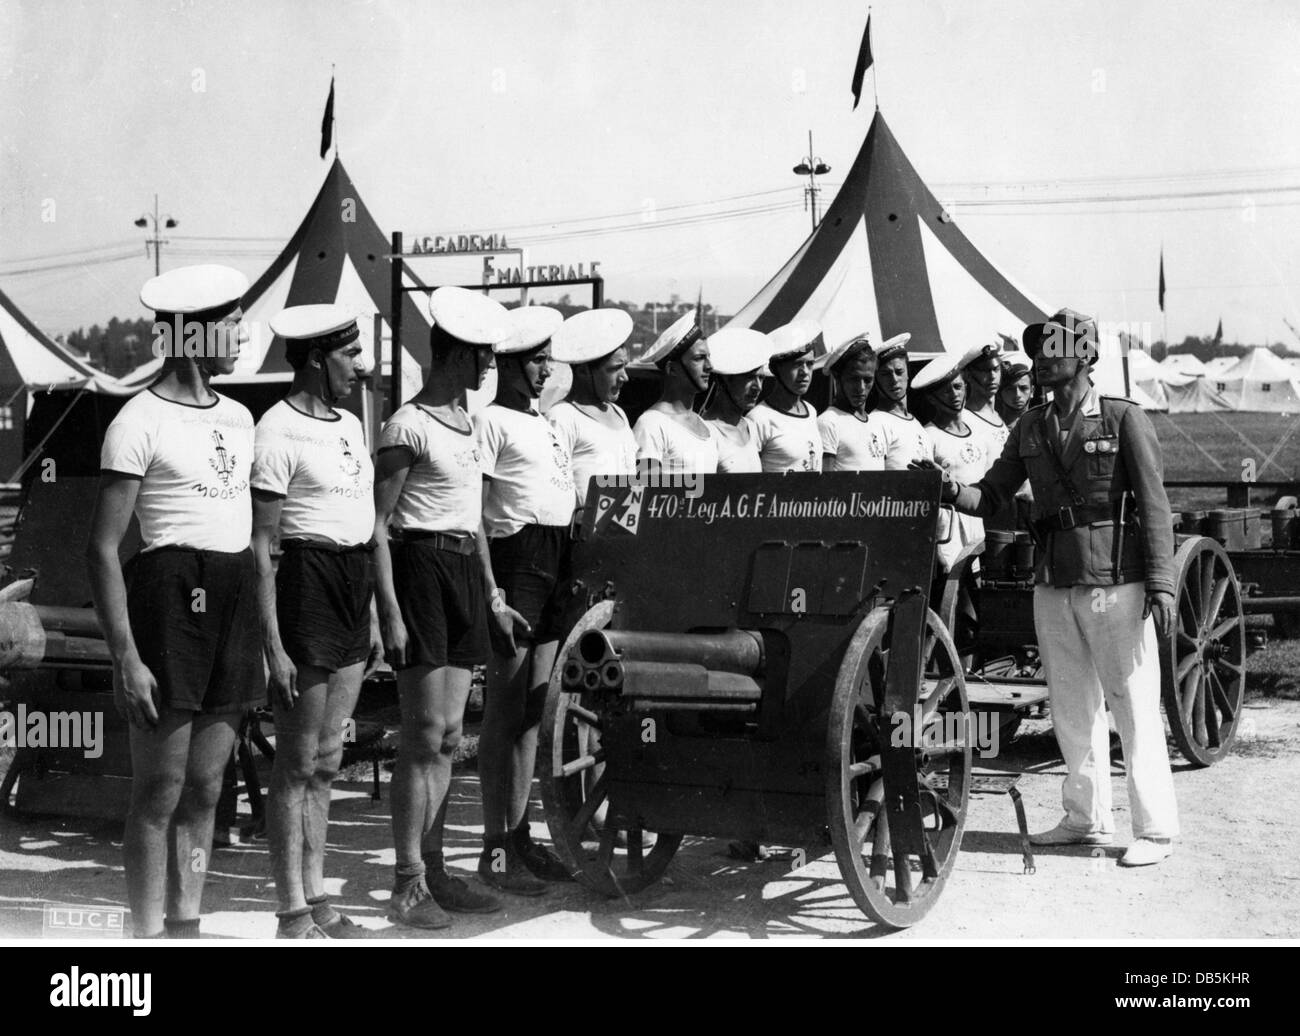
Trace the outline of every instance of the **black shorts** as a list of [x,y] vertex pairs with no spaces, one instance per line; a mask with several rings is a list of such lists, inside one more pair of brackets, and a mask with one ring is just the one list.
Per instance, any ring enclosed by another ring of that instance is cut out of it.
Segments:
[[286,653],[295,664],[314,666],[333,673],[368,659],[371,641],[371,603],[375,581],[373,557],[370,548],[339,549],[297,541],[286,544],[276,575],[276,613],[281,639]]
[[506,603],[524,617],[532,628],[534,642],[544,642],[558,638],[565,605],[564,597],[568,586],[571,545],[570,526],[525,525],[517,533],[488,541],[494,578],[499,588],[504,592]]
[[411,538],[404,541],[393,540],[390,545],[395,593],[408,636],[407,667],[418,666],[471,668],[486,661],[488,649],[487,612],[481,563],[477,550],[466,555],[438,547],[433,539]]
[[251,550],[229,553],[178,547],[163,547],[134,556],[126,565],[129,622],[141,659],[157,680],[162,706],[206,714],[240,712],[264,705],[266,684],[257,600],[257,578]]

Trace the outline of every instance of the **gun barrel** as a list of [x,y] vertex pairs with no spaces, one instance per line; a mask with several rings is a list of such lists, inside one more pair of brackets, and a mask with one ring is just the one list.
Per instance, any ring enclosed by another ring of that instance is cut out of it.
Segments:
[[744,630],[735,630],[716,633],[670,633],[620,630],[589,630],[578,641],[578,655],[587,666],[599,667],[616,658],[624,662],[694,665],[709,670],[755,677],[762,672],[764,661],[763,643],[759,634]]

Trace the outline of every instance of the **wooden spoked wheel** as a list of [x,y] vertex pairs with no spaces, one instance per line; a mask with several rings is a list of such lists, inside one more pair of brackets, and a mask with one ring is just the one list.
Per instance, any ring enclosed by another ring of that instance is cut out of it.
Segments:
[[613,602],[600,602],[582,616],[557,653],[539,733],[539,756],[545,761],[542,794],[546,817],[557,854],[581,884],[609,897],[626,896],[645,889],[663,875],[681,842],[681,834],[647,833],[634,821],[618,820],[617,803],[611,803],[603,748],[600,744],[601,720],[587,694],[565,692],[560,682],[564,661],[583,633],[608,626],[613,614]]
[[1245,625],[1240,588],[1228,554],[1217,541],[1203,536],[1185,541],[1175,555],[1175,611],[1173,635],[1161,644],[1162,697],[1173,737],[1185,759],[1200,766],[1211,766],[1229,752],[1237,733],[1245,686]]
[[920,706],[921,727],[912,742],[914,766],[907,779],[914,781],[921,814],[923,847],[920,852],[905,851],[892,844],[885,804],[887,794],[900,795],[901,788],[887,788],[881,752],[898,720],[882,714],[889,652],[887,608],[877,608],[863,620],[848,648],[837,677],[828,726],[826,751],[829,828],[841,873],[855,903],[876,922],[900,929],[920,921],[935,904],[956,861],[965,824],[972,764],[970,715],[962,669],[951,637],[935,613],[927,610],[923,678],[914,702]]

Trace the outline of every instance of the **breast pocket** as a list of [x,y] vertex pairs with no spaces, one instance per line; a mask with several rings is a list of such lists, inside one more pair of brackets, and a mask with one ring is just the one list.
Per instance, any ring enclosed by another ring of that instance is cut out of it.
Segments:
[[1108,481],[1114,472],[1119,450],[1118,436],[1101,434],[1084,440],[1083,448],[1087,461],[1087,469],[1089,478]]

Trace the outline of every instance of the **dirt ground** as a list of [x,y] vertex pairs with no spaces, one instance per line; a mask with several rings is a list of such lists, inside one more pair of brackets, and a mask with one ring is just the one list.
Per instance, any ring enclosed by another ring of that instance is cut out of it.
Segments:
[[[574,885],[558,885],[537,901],[507,897],[504,911],[485,917],[462,917],[440,937],[551,940],[837,937],[913,940],[1300,938],[1300,701],[1271,698],[1248,701],[1240,738],[1232,755],[1211,769],[1193,769],[1175,756],[1175,777],[1184,833],[1172,858],[1158,867],[1133,871],[1115,866],[1130,833],[1122,767],[1115,763],[1117,846],[1103,850],[1078,847],[1038,851],[1036,873],[1024,874],[1012,804],[1005,795],[973,795],[963,848],[945,893],[927,918],[910,930],[895,933],[868,923],[849,899],[829,853],[795,870],[788,852],[751,864],[731,860],[722,841],[687,838],[661,882],[628,900],[607,901]],[[121,825],[56,818],[0,819],[0,939],[41,938],[44,903],[122,905]],[[394,861],[386,785],[381,802],[372,802],[366,779],[342,781],[336,788],[327,867],[329,890],[340,906],[378,936],[399,939],[429,938],[429,934],[393,927],[384,919]],[[204,935],[234,939],[272,937],[275,905],[265,841],[218,850],[205,895]],[[1019,772],[1031,830],[1050,827],[1058,817],[1062,767],[1046,720],[1029,720],[999,758],[977,772]],[[476,863],[481,834],[477,775],[467,766],[456,774],[448,831],[450,864],[469,875]],[[534,823],[535,837],[546,838],[545,824]]]

